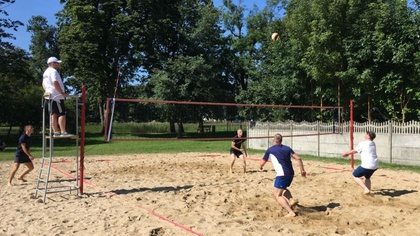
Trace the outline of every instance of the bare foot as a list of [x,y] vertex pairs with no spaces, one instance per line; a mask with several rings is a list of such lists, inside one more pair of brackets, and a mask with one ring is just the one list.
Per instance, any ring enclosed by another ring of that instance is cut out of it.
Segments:
[[366,195],[370,194],[372,192],[369,190],[365,190],[364,193]]
[[8,186],[12,186],[14,185],[10,182],[8,182]]
[[229,173],[232,174],[233,172],[232,168],[230,168]]
[[18,180],[21,180],[22,182],[26,182],[28,181],[23,178],[24,177],[19,177]]
[[285,216],[283,217],[295,217],[296,215],[296,213],[292,212],[294,213],[289,213]]

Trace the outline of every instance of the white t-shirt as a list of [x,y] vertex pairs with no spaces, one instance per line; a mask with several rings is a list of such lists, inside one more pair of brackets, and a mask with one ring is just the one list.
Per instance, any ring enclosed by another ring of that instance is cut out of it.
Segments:
[[378,158],[376,152],[376,146],[374,142],[370,140],[366,140],[361,142],[357,145],[355,149],[361,156],[361,166],[366,169],[376,169],[379,167]]
[[61,100],[65,98],[54,88],[53,82],[56,81],[58,82],[62,91],[64,92],[64,86],[61,78],[57,70],[51,67],[48,67],[45,71],[43,75],[43,81],[42,83],[45,90],[45,92],[49,92],[51,94],[51,98],[55,100]]

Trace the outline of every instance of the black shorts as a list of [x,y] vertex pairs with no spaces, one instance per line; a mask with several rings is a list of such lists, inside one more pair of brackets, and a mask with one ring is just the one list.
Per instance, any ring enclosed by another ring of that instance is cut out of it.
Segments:
[[30,158],[26,155],[22,155],[24,156],[15,156],[14,161],[14,163],[27,163],[31,162]]
[[235,150],[230,150],[230,154],[234,154],[238,159],[240,155],[244,155],[243,154],[241,151]]
[[60,116],[66,115],[66,110],[64,102],[64,100],[61,100],[57,101],[53,100],[51,105],[52,105],[52,111],[50,107],[49,108],[49,112],[52,114],[58,114],[56,115]]

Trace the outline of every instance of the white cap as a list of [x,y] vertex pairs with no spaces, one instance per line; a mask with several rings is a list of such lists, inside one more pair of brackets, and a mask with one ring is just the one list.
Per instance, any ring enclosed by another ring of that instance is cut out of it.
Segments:
[[61,63],[62,61],[57,59],[56,57],[50,57],[49,59],[48,57],[47,64],[48,64],[56,62],[57,63]]

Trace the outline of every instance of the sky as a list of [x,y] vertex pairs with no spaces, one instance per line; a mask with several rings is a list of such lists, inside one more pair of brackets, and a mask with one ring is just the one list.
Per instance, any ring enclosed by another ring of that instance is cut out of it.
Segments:
[[[5,5],[1,5],[1,10],[5,11],[10,15],[6,18],[13,20],[18,20],[25,24],[25,26],[18,27],[18,31],[10,31],[17,40],[7,40],[14,45],[23,49],[29,52],[29,47],[31,38],[31,34],[28,32],[26,32],[26,27],[30,18],[33,16],[37,16],[39,15],[45,17],[50,25],[55,25],[56,21],[55,14],[62,9],[63,5],[61,5],[59,0],[16,0],[14,4]],[[265,1],[261,0],[242,0],[243,6],[244,4],[250,10],[255,4],[259,9],[263,9]],[[222,5],[222,0],[214,0],[215,7],[218,7]],[[239,0],[232,0],[235,4],[239,4]],[[5,17],[2,14],[1,17]]]

